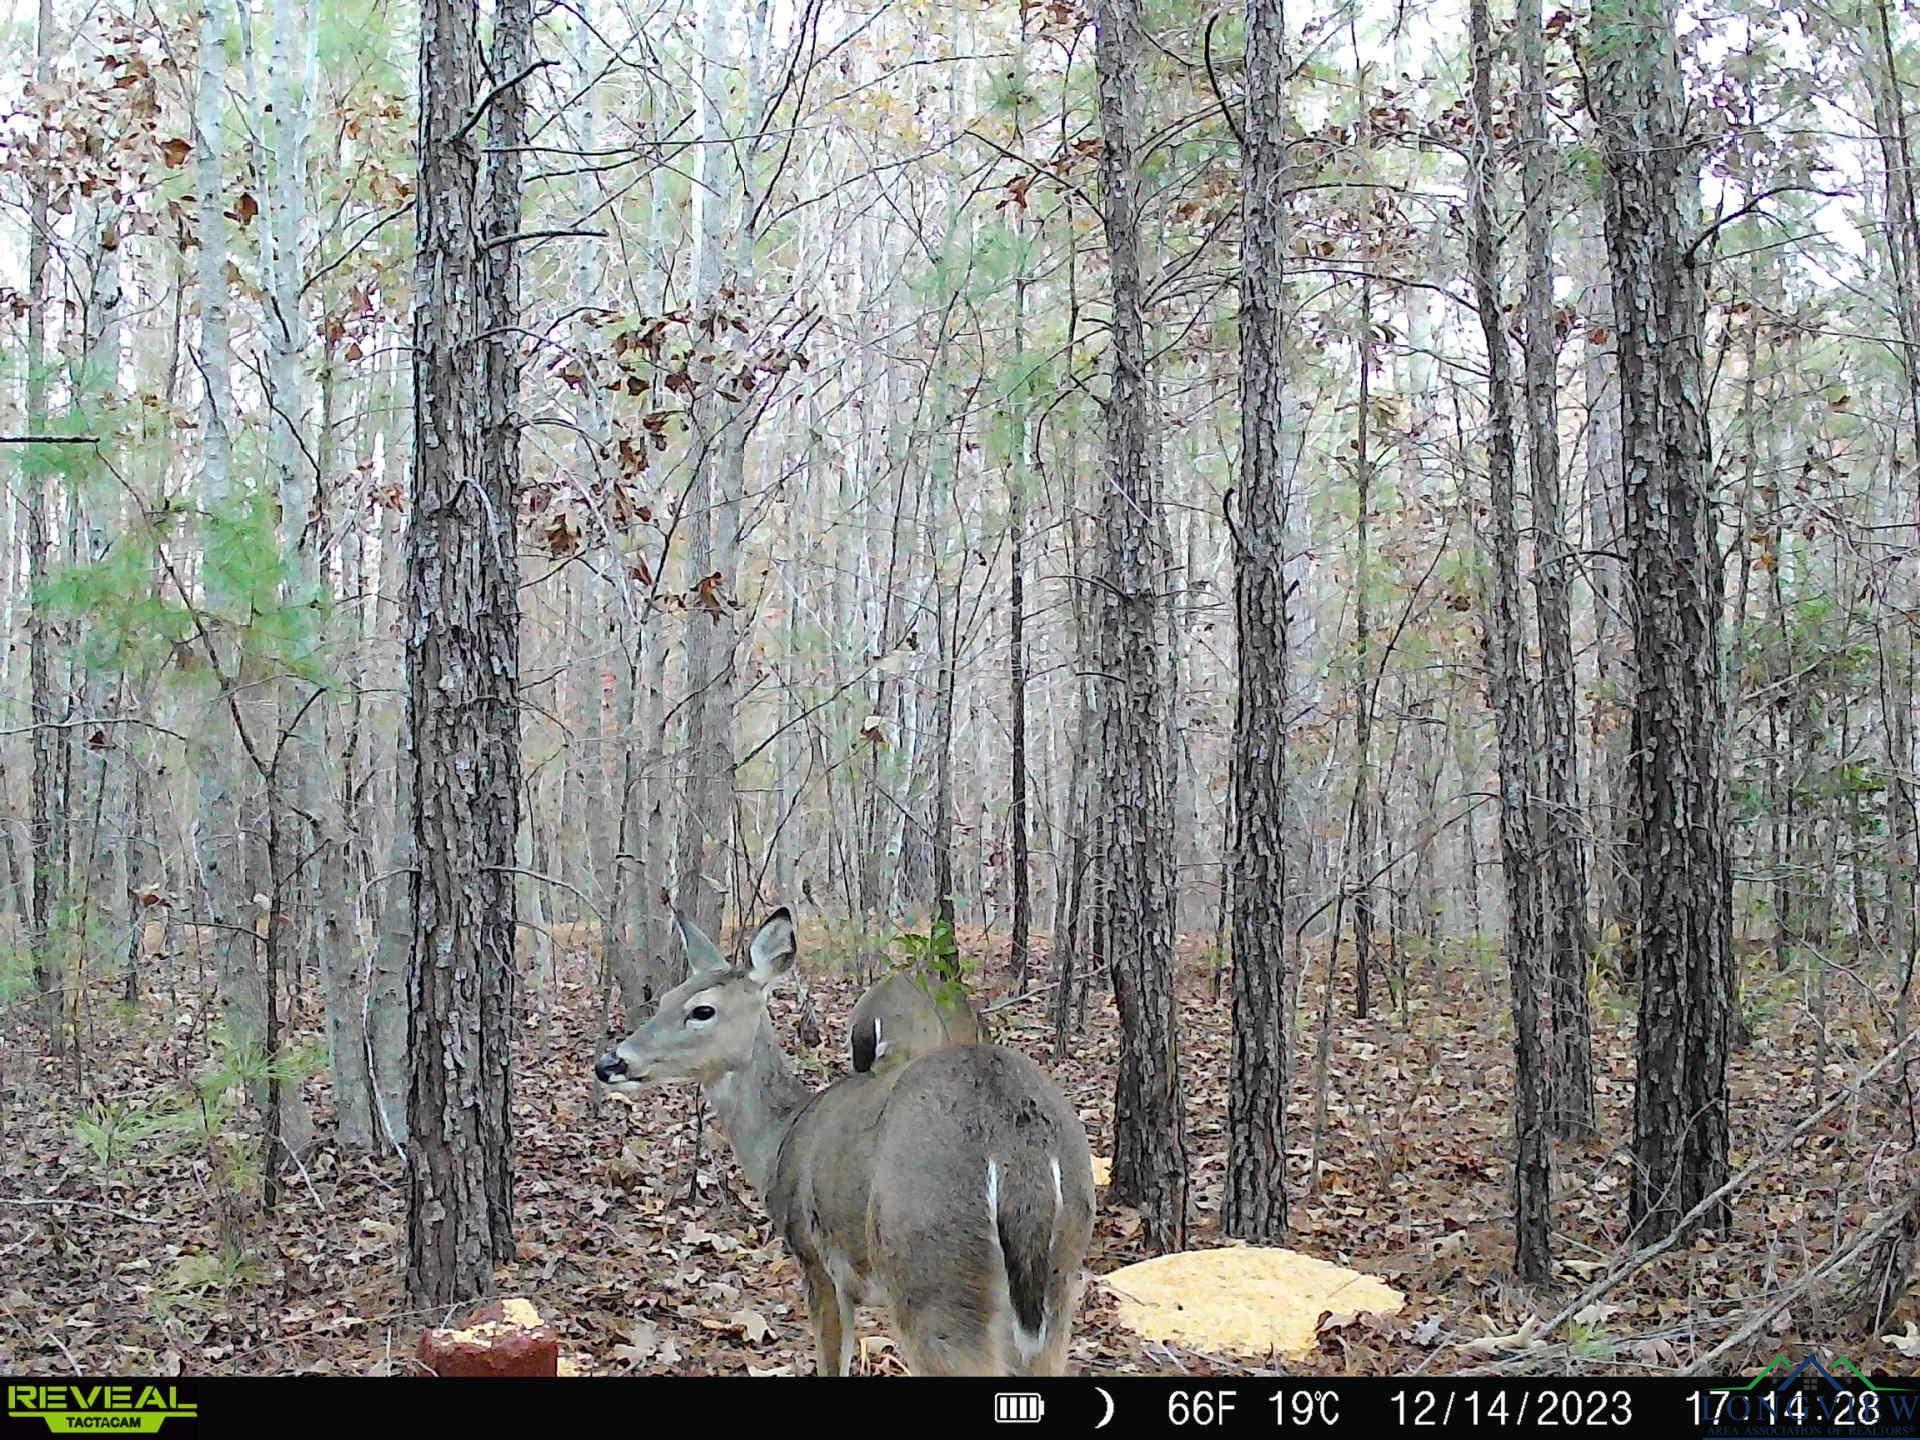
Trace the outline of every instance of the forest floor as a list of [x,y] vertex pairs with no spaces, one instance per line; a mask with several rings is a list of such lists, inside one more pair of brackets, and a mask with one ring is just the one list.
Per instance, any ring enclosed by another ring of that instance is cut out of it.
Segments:
[[[1345,976],[1336,988],[1318,1181],[1310,1179],[1320,998],[1317,964],[1295,1040],[1292,1245],[1382,1277],[1409,1296],[1401,1316],[1324,1323],[1317,1354],[1299,1361],[1200,1354],[1131,1335],[1096,1277],[1144,1256],[1137,1213],[1102,1202],[1072,1359],[1076,1373],[1446,1373],[1493,1364],[1600,1374],[1669,1373],[1698,1358],[1902,1195],[1906,1125],[1881,1087],[1862,1087],[1736,1196],[1733,1234],[1662,1255],[1583,1308],[1553,1345],[1517,1360],[1473,1342],[1512,1334],[1536,1303],[1511,1282],[1507,1152],[1512,1067],[1504,969],[1492,953],[1463,945],[1413,961],[1404,1006],[1376,979],[1374,1015],[1357,1020]],[[258,1173],[237,1160],[244,1111],[212,1131],[139,1122],[187,1112],[209,1062],[202,986],[186,962],[174,979],[151,976],[137,1009],[121,1002],[117,976],[92,982],[79,1060],[48,1061],[24,1006],[3,1017],[0,1044],[0,1371],[42,1373],[406,1373],[423,1317],[401,1308],[406,1187],[396,1158],[344,1154],[330,1143],[325,1073],[304,1081],[321,1133],[269,1218],[258,1211]],[[812,1348],[795,1268],[710,1125],[697,1155],[694,1096],[664,1089],[657,1104],[596,1103],[589,1065],[598,1043],[596,964],[581,956],[561,967],[548,1023],[523,1027],[514,1101],[518,1262],[499,1271],[500,1292],[534,1301],[582,1373],[810,1373]],[[1867,983],[1835,988],[1822,1067],[1807,976],[1752,958],[1743,977],[1754,1042],[1734,1056],[1734,1165],[1778,1144],[1885,1052],[1884,1001]],[[1556,1287],[1541,1303],[1554,1311],[1624,1254],[1632,1066],[1631,998],[1602,986],[1595,1001],[1602,1141],[1556,1147]],[[1229,1011],[1195,945],[1180,975],[1196,1247],[1215,1245],[1223,1165]],[[1912,1370],[1913,1362],[1877,1335],[1904,1330],[1912,1302],[1885,1324],[1867,1325],[1845,1287],[1802,1295],[1714,1369],[1726,1373],[1811,1344],[1838,1349],[1867,1369]],[[1111,997],[1095,994],[1088,1032],[1056,1074],[1087,1123],[1095,1156],[1107,1156],[1116,1030]],[[817,969],[808,976],[826,1038],[799,1063],[818,1080],[845,1069],[845,1018],[859,987]],[[1042,1004],[1027,1000],[993,1016],[999,1039],[1049,1063]],[[898,1372],[883,1313],[862,1312],[862,1370]],[[1003,939],[976,986],[988,1005],[1007,994]],[[780,1033],[793,1034],[791,992],[775,1001]]]

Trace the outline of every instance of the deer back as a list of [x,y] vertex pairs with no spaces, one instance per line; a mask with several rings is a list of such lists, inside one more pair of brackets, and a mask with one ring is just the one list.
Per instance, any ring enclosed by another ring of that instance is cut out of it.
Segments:
[[176,925],[173,947],[169,946],[168,924],[161,920],[149,920],[141,923],[140,952],[144,959],[157,959],[176,953],[192,958],[211,954],[217,945],[220,932],[213,926],[182,922]]
[[937,982],[903,970],[887,977],[868,990],[857,1003],[849,1022],[849,1043],[853,1068],[859,1072],[898,1067],[944,1046],[977,1044],[982,1039],[979,1019],[969,999],[956,987],[940,987]]

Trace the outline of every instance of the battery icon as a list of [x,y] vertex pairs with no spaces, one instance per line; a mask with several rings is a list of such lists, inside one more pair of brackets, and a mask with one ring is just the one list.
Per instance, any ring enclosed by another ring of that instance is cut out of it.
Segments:
[[1039,1423],[1045,1410],[1041,1394],[1029,1392],[997,1392],[994,1397],[994,1418],[997,1423]]

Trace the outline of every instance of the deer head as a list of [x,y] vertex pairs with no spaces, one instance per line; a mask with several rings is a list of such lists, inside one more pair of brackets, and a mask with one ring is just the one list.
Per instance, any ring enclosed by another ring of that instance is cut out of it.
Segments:
[[675,916],[690,968],[689,978],[663,995],[652,1017],[595,1062],[597,1079],[618,1093],[633,1093],[649,1083],[688,1081],[709,1084],[746,1067],[752,1059],[757,1035],[767,1023],[767,997],[770,986],[793,967],[797,950],[792,914],[783,906],[766,918],[751,937],[745,963],[733,964],[698,926],[679,914]]

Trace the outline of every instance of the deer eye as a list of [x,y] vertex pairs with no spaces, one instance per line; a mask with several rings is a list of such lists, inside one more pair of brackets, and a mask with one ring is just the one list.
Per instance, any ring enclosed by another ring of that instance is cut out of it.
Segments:
[[702,1004],[693,1008],[687,1013],[687,1019],[692,1022],[704,1022],[712,1020],[716,1013],[714,1007]]

